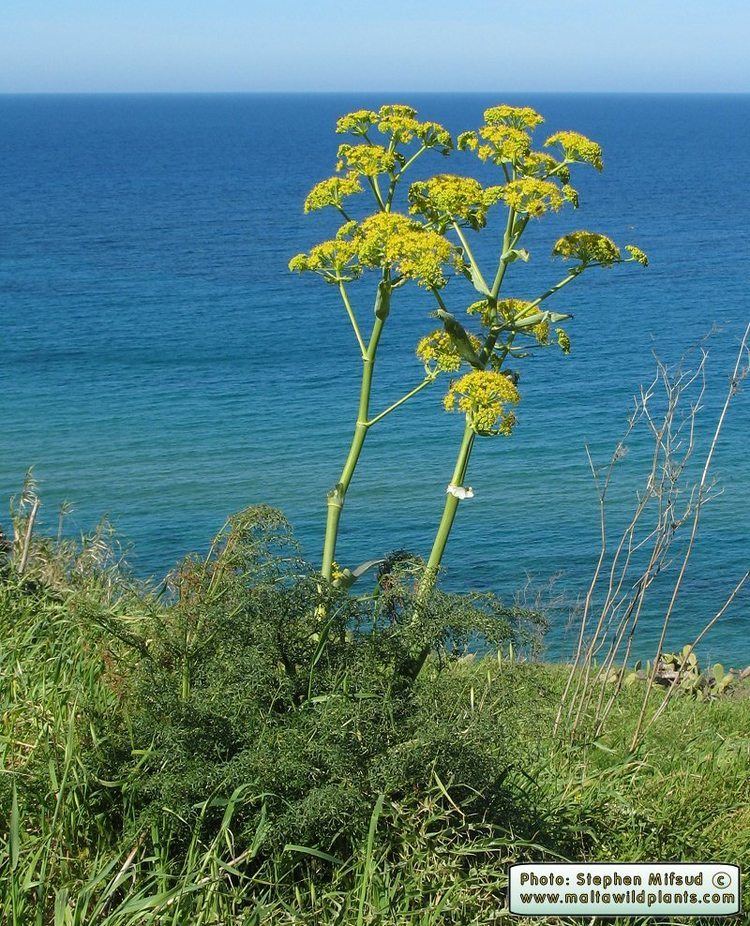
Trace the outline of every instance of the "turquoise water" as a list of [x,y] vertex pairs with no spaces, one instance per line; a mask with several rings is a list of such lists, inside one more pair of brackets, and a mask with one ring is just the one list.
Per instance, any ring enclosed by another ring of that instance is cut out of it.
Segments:
[[[301,202],[312,183],[330,174],[339,138],[331,132],[337,114],[385,100],[363,96],[225,96],[0,97],[0,338],[0,497],[16,491],[29,464],[40,479],[48,524],[63,497],[75,503],[69,530],[87,529],[106,512],[132,545],[131,560],[141,574],[162,573],[189,550],[202,549],[228,513],[261,500],[283,508],[311,559],[319,556],[326,491],[338,476],[354,413],[359,361],[335,292],[321,282],[287,274],[288,257],[332,232],[333,217],[302,215]],[[533,226],[531,264],[514,267],[508,295],[534,296],[560,275],[545,256],[559,231],[588,226],[640,244],[653,259],[648,272],[629,267],[582,279],[558,304],[575,312],[572,357],[546,352],[524,365],[519,426],[513,440],[480,442],[469,473],[477,498],[462,506],[448,552],[446,582],[456,587],[491,588],[511,597],[529,574],[537,585],[558,574],[556,589],[573,599],[584,591],[596,558],[597,508],[583,447],[588,440],[596,459],[604,461],[623,429],[632,393],[653,371],[653,349],[672,361],[716,323],[724,327],[712,347],[706,425],[713,415],[749,312],[747,226],[750,210],[745,148],[750,129],[750,96],[531,96],[519,100],[545,112],[550,130],[575,127],[602,142],[607,162],[603,175],[579,171],[582,210]],[[425,392],[372,433],[345,512],[338,558],[352,564],[400,546],[427,552],[460,436],[462,421],[441,412],[439,390]],[[750,465],[746,448],[750,404],[739,396],[716,457],[725,493],[707,508],[700,540],[669,641],[681,646],[713,611],[750,560]],[[377,373],[375,407],[383,407],[420,379],[413,343],[433,325],[423,296],[402,290],[386,331]],[[750,595],[744,594],[704,647],[704,654],[735,664],[750,662]],[[505,99],[499,96],[410,95],[421,114],[457,130],[478,125],[484,106]],[[635,478],[648,449],[636,440],[622,465],[611,516],[615,528],[630,510]],[[422,162],[424,172],[474,172],[475,162],[464,154],[447,163],[437,155]],[[569,645],[563,608],[556,613],[549,641],[552,655],[565,654]],[[646,608],[640,651],[647,651],[658,614],[658,594]],[[353,295],[362,312],[370,307],[370,288],[365,283]],[[485,234],[477,252],[488,256],[491,235]]]

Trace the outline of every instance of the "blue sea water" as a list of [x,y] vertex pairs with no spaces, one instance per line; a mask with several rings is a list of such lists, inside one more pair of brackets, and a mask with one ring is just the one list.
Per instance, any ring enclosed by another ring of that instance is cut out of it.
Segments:
[[[54,524],[60,499],[75,504],[68,530],[87,530],[106,512],[132,546],[130,558],[139,574],[161,574],[189,551],[203,549],[229,513],[262,500],[285,510],[311,560],[320,555],[326,491],[336,480],[352,428],[359,365],[352,334],[333,288],[287,273],[288,257],[333,232],[333,216],[303,216],[301,204],[311,184],[331,174],[339,138],[331,131],[339,113],[387,101],[365,95],[275,96],[0,96],[0,497],[16,492],[30,464],[40,480],[47,523]],[[672,362],[717,324],[723,329],[712,340],[701,452],[725,389],[739,339],[749,318],[747,237],[750,202],[745,166],[750,117],[748,96],[411,95],[421,114],[457,130],[478,126],[483,107],[505,100],[534,106],[546,115],[548,129],[576,128],[603,143],[605,173],[577,172],[582,209],[533,225],[528,238],[533,260],[513,266],[506,293],[531,298],[561,275],[546,255],[558,233],[586,226],[641,245],[652,258],[648,271],[630,267],[592,274],[560,294],[558,306],[574,311],[572,356],[546,351],[524,363],[518,429],[511,440],[479,441],[468,474],[477,496],[461,507],[446,561],[445,582],[455,588],[492,589],[511,598],[526,581],[537,587],[556,575],[555,590],[572,600],[584,593],[596,561],[599,530],[597,504],[584,447],[604,463],[624,429],[632,395],[654,370],[653,350]],[[349,565],[399,547],[428,552],[463,425],[442,411],[436,386],[390,417],[371,433],[344,515],[338,559]],[[737,396],[715,457],[723,493],[706,508],[699,541],[667,642],[686,643],[719,606],[750,560],[750,464],[747,451],[749,396]],[[374,408],[383,408],[421,378],[412,347],[434,324],[425,295],[401,290],[386,330],[377,369]],[[750,593],[746,590],[708,637],[702,654],[736,665],[750,663]],[[632,509],[638,474],[648,462],[648,442],[633,440],[612,492],[610,522],[614,535]],[[647,600],[636,652],[649,653],[666,591],[662,586]],[[437,155],[424,157],[415,176],[443,171],[476,172],[476,162],[463,153],[446,163]],[[553,612],[549,652],[563,657],[571,647],[564,606]],[[353,300],[363,319],[370,317],[372,281],[352,287]],[[471,294],[454,280],[445,291],[449,304],[464,305]],[[497,238],[492,229],[480,236],[476,253],[488,262]]]

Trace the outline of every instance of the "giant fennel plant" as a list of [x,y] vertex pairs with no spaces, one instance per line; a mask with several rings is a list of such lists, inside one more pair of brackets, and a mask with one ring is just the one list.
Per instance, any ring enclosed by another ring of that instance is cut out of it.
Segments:
[[[470,457],[477,439],[511,435],[516,421],[515,409],[520,400],[518,363],[534,348],[556,344],[567,354],[571,343],[564,325],[572,316],[548,309],[547,300],[589,270],[627,263],[648,264],[645,253],[631,244],[622,249],[602,233],[578,229],[558,238],[551,253],[566,265],[561,279],[534,299],[508,298],[503,289],[509,268],[517,261],[527,261],[530,253],[520,245],[529,222],[578,204],[578,193],[570,183],[572,170],[580,165],[603,170],[601,146],[575,131],[560,131],[548,137],[539,151],[533,147],[533,135],[544,119],[531,108],[500,105],[485,110],[483,126],[453,138],[440,124],[418,121],[416,110],[404,105],[386,105],[376,111],[362,110],[341,117],[335,130],[357,139],[339,146],[336,175],[317,184],[305,200],[305,212],[331,207],[340,212],[343,222],[336,236],[291,259],[290,270],[315,272],[338,291],[361,352],[362,368],[358,408],[352,441],[338,481],[328,495],[327,519],[321,573],[326,579],[348,584],[356,574],[335,564],[336,544],[343,505],[370,429],[442,375],[449,377],[443,407],[464,416],[464,428],[453,471],[445,493],[444,508],[421,581],[420,592],[428,593],[437,576],[460,501],[474,494],[465,484]],[[383,329],[389,316],[396,289],[413,282],[425,293],[431,313],[441,326],[419,341],[415,352],[424,365],[424,378],[389,407],[373,415],[370,409],[374,366]],[[396,196],[408,168],[428,150],[448,155],[457,148],[497,168],[498,184],[485,186],[472,177],[444,173],[410,185],[404,207],[409,213],[395,211]],[[486,276],[471,247],[469,236],[488,228],[491,211],[505,211],[493,276]],[[374,273],[374,306],[370,330],[364,333],[350,296],[350,286],[370,273]],[[351,218],[349,199],[370,192],[376,212],[360,219]],[[458,289],[462,280],[468,285],[468,297]]]

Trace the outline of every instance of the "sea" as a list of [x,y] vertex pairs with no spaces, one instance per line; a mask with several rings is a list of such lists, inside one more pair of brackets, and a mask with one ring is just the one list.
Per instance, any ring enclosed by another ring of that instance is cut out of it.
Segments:
[[[706,391],[691,386],[680,408],[699,407],[692,454],[674,510],[685,504],[704,464],[750,312],[746,149],[750,131],[750,96],[504,94],[145,95],[0,96],[0,523],[8,527],[8,506],[31,466],[42,498],[42,525],[54,532],[63,500],[73,506],[62,527],[69,536],[91,531],[104,515],[115,526],[135,575],[158,579],[191,551],[204,552],[229,514],[261,502],[280,508],[290,520],[306,558],[320,558],[327,491],[337,480],[354,423],[360,367],[356,343],[336,290],[319,279],[288,273],[289,258],[336,232],[336,214],[302,213],[309,187],[332,174],[341,137],[333,132],[337,117],[353,109],[405,102],[455,132],[478,127],[485,107],[502,102],[533,106],[546,117],[539,141],[558,129],[576,129],[603,144],[605,170],[574,170],[581,208],[530,222],[526,242],[531,258],[510,267],[506,295],[531,299],[562,277],[563,268],[549,257],[553,242],[565,231],[588,228],[645,249],[651,264],[592,271],[558,294],[553,307],[572,314],[570,357],[551,347],[516,361],[522,397],[514,436],[478,439],[467,478],[475,497],[462,503],[447,550],[442,581],[449,590],[493,591],[506,600],[545,607],[551,624],[545,643],[549,658],[566,659],[575,643],[576,613],[585,597],[600,553],[600,506],[591,468],[601,473],[622,439],[635,397],[653,381],[658,362],[694,371],[705,350]],[[463,426],[459,416],[441,409],[446,382],[437,382],[372,429],[345,507],[337,559],[348,567],[401,548],[426,556],[440,515]],[[667,635],[667,650],[688,644],[721,607],[750,564],[750,395],[739,386],[727,413],[708,478],[711,490]],[[423,371],[413,352],[417,339],[437,326],[429,295],[410,285],[397,291],[380,350],[373,393],[373,412],[386,407],[419,382]],[[603,576],[645,485],[654,445],[646,421],[625,440],[609,486]],[[750,662],[750,587],[742,589],[700,645],[701,659],[742,667]],[[686,521],[645,601],[632,653],[649,659],[685,551]],[[497,173],[461,151],[448,158],[429,152],[413,166],[414,179],[448,171],[500,183]],[[478,260],[492,276],[501,232],[500,215],[471,240]],[[351,300],[364,328],[372,321],[372,275],[351,286]],[[647,513],[621,591],[635,584],[655,519]],[[477,296],[464,279],[449,280],[445,301],[458,315]],[[651,402],[656,424],[664,406],[664,388],[657,382]],[[686,450],[689,430],[682,429],[674,453]]]

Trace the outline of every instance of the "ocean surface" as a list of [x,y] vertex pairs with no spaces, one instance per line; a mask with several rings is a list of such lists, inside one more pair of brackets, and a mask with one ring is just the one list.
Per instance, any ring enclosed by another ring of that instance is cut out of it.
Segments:
[[[229,513],[261,501],[284,509],[309,559],[320,556],[326,490],[337,480],[355,415],[359,363],[353,336],[334,289],[286,271],[290,256],[333,233],[334,215],[302,215],[302,200],[313,183],[331,174],[340,137],[332,133],[336,116],[355,108],[404,101],[455,131],[476,127],[485,106],[504,101],[532,105],[546,115],[548,131],[572,127],[603,143],[606,167],[602,174],[582,168],[574,174],[582,208],[533,224],[527,241],[533,260],[511,268],[506,294],[531,299],[562,275],[547,255],[560,232],[587,227],[642,246],[652,259],[648,271],[632,266],[586,275],[558,296],[558,307],[575,313],[572,356],[544,350],[523,363],[518,427],[512,439],[478,440],[468,476],[476,497],[461,507],[446,559],[445,584],[531,598],[545,585],[556,600],[547,646],[553,658],[570,653],[569,607],[584,594],[598,555],[599,511],[584,446],[599,465],[608,459],[624,430],[633,394],[654,375],[654,351],[671,363],[711,331],[707,391],[694,459],[699,470],[750,308],[748,281],[750,194],[745,163],[750,117],[749,96],[503,95],[406,95],[401,99],[361,96],[0,96],[0,524],[30,465],[40,483],[46,524],[55,526],[61,499],[74,504],[66,531],[88,530],[106,513],[130,547],[129,559],[139,575],[161,575],[189,551],[203,550]],[[352,565],[398,547],[428,553],[460,438],[462,421],[441,411],[442,386],[426,390],[372,431],[345,508],[338,559]],[[734,401],[715,458],[718,495],[705,510],[699,538],[667,640],[672,648],[688,643],[723,601],[750,561],[750,394]],[[378,359],[373,408],[382,409],[422,378],[412,348],[435,323],[425,294],[404,289],[398,292]],[[750,589],[746,589],[701,646],[702,656],[738,666],[750,663]],[[649,462],[650,444],[643,434],[630,440],[611,490],[609,520],[613,540],[626,522]],[[635,651],[649,655],[677,557],[647,598]],[[477,173],[479,164],[467,154],[444,161],[438,154],[422,157],[415,178],[437,172]],[[353,303],[364,321],[371,312],[372,279],[352,287]],[[500,230],[496,226],[478,236],[477,255],[488,264]],[[448,304],[465,305],[472,293],[458,280],[446,288]]]

